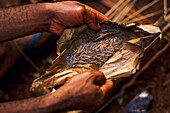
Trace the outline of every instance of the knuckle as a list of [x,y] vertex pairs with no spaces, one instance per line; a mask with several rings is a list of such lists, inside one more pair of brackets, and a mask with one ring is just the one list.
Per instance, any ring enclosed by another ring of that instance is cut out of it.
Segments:
[[100,71],[97,71],[98,74],[104,76],[104,73]]
[[74,0],[77,11],[82,12],[80,13],[84,13],[86,8],[85,5],[80,3],[80,2],[75,1]]
[[81,6],[77,7],[77,10],[79,13],[84,15],[85,13],[85,7]]

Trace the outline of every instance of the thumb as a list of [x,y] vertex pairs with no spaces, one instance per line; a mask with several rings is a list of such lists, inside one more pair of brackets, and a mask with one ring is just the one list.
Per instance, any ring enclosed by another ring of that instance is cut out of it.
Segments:
[[101,86],[106,83],[106,79],[103,73],[99,71],[97,71],[93,74],[95,74],[94,78],[95,77],[93,80],[93,82],[96,86],[97,85]]
[[110,96],[113,90],[114,86],[113,82],[111,80],[107,80],[105,84],[100,87],[101,90],[105,96],[106,99]]

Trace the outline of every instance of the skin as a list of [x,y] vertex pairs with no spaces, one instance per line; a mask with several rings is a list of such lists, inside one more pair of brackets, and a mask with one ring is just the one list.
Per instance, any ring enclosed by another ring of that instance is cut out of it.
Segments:
[[54,92],[51,93],[44,96],[42,96],[25,100],[15,101],[11,102],[3,103],[0,104],[0,112],[3,113],[44,113],[57,112],[65,110],[77,110],[81,109],[82,110],[91,111],[95,109],[101,105],[109,96],[113,88],[113,83],[107,79],[107,82],[102,72],[94,71],[90,71],[92,72],[86,72],[76,75],[66,82],[66,84]]
[[16,6],[22,5],[30,3],[30,0],[0,0],[0,7],[2,8],[3,6],[3,8],[7,7]]
[[[21,38],[14,40],[3,43],[0,44],[0,63],[1,61],[0,68],[0,77],[4,76],[9,70],[12,66],[14,64],[15,64],[20,57],[21,56],[22,56],[21,52],[20,51],[24,52],[25,50],[30,48],[30,50],[35,47],[37,47],[44,44],[53,34],[52,34],[48,32],[43,32],[38,41],[34,45],[30,47],[30,43],[32,42],[34,35],[31,35],[25,36]],[[14,7],[24,5],[29,3],[29,0],[0,0],[0,8]],[[19,51],[18,49],[20,49],[21,50]]]
[[78,25],[87,24],[90,28],[94,30],[98,30],[100,27],[99,22],[103,21],[108,20],[108,18],[104,16],[104,15],[89,7],[78,2],[70,1],[65,1],[67,2],[48,3],[34,4],[17,7],[0,9],[0,31],[1,37],[0,42],[10,40],[27,35],[33,34],[39,32],[50,32],[54,33],[59,36],[61,35],[65,28],[73,27]]
[[[78,2],[70,1],[66,1],[68,2],[48,3],[27,5],[18,7],[0,9],[0,33],[1,35],[0,42],[4,42],[4,41],[16,39],[16,38],[32,34],[39,32],[49,32],[54,33],[59,36],[61,35],[64,29],[77,26],[78,25],[86,24],[92,29],[97,31],[100,27],[99,22],[104,21],[109,19],[104,15],[89,7],[85,5]],[[46,95],[34,98],[3,103],[0,104],[0,113],[25,113],[29,112],[36,113],[44,113],[75,109],[81,109],[90,111],[95,109],[101,105],[109,96],[110,93],[113,88],[113,83],[110,81],[106,81],[105,77],[104,77],[103,73],[96,71],[88,72],[81,73],[73,77],[69,80],[64,85],[54,92]]]

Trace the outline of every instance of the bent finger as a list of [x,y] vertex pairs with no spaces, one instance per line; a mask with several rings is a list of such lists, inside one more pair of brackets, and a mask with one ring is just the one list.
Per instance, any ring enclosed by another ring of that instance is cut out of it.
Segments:
[[108,20],[108,18],[106,16],[92,8],[88,6],[85,6],[84,20],[87,25],[92,29],[94,30],[98,30],[100,27],[99,21],[100,22]]
[[93,73],[95,75],[92,81],[93,84],[100,86],[104,85],[106,82],[106,78],[104,74],[102,73],[104,72],[96,71]]
[[85,23],[92,29],[96,31],[100,28],[100,26],[96,17],[96,14],[88,10],[85,10],[85,12],[83,16],[84,20]]
[[96,83],[97,84],[103,84],[107,81],[106,80],[102,72],[96,71],[85,71],[87,72],[83,72],[75,75],[68,80],[69,82],[73,82],[74,83],[76,81],[85,80],[83,81],[88,81],[88,83],[92,84]]
[[107,80],[105,84],[100,87],[101,90],[105,96],[105,98],[108,98],[111,94],[112,93],[114,88],[114,84],[111,80]]
[[109,18],[100,12],[88,6],[86,6],[86,10],[87,10],[94,13],[95,14],[98,21],[98,22],[107,21],[109,20]]

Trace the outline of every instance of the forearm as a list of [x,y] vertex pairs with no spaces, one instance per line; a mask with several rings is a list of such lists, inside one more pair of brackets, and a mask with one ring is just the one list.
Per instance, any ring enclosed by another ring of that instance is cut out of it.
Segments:
[[68,104],[67,103],[69,102],[65,102],[68,100],[65,92],[58,90],[60,91],[53,92],[53,94],[51,93],[44,96],[38,97],[22,100],[15,101],[3,103],[0,103],[0,113],[45,113],[58,112],[64,110],[68,108]]
[[99,22],[109,19],[107,17],[93,9],[85,5],[78,2],[72,1],[66,1],[64,2],[51,3],[35,4],[28,5],[12,8],[8,8],[0,9],[0,41],[11,40],[15,38],[20,37],[25,35],[29,35],[38,32],[49,31],[56,34],[56,35],[60,36],[66,28],[84,24],[87,24],[90,28],[94,30],[98,30],[100,26]]
[[4,8],[0,9],[0,41],[11,40],[15,38],[31,34],[38,32],[47,31],[49,30],[50,20],[51,15],[52,17],[50,10],[48,10],[50,4],[45,3],[43,4],[34,4],[17,7],[8,8]]
[[0,103],[0,112],[3,113],[44,113],[46,112],[42,110],[44,109],[46,105],[46,101],[42,98],[38,97],[39,98],[35,98],[23,100],[8,102],[4,103]]

